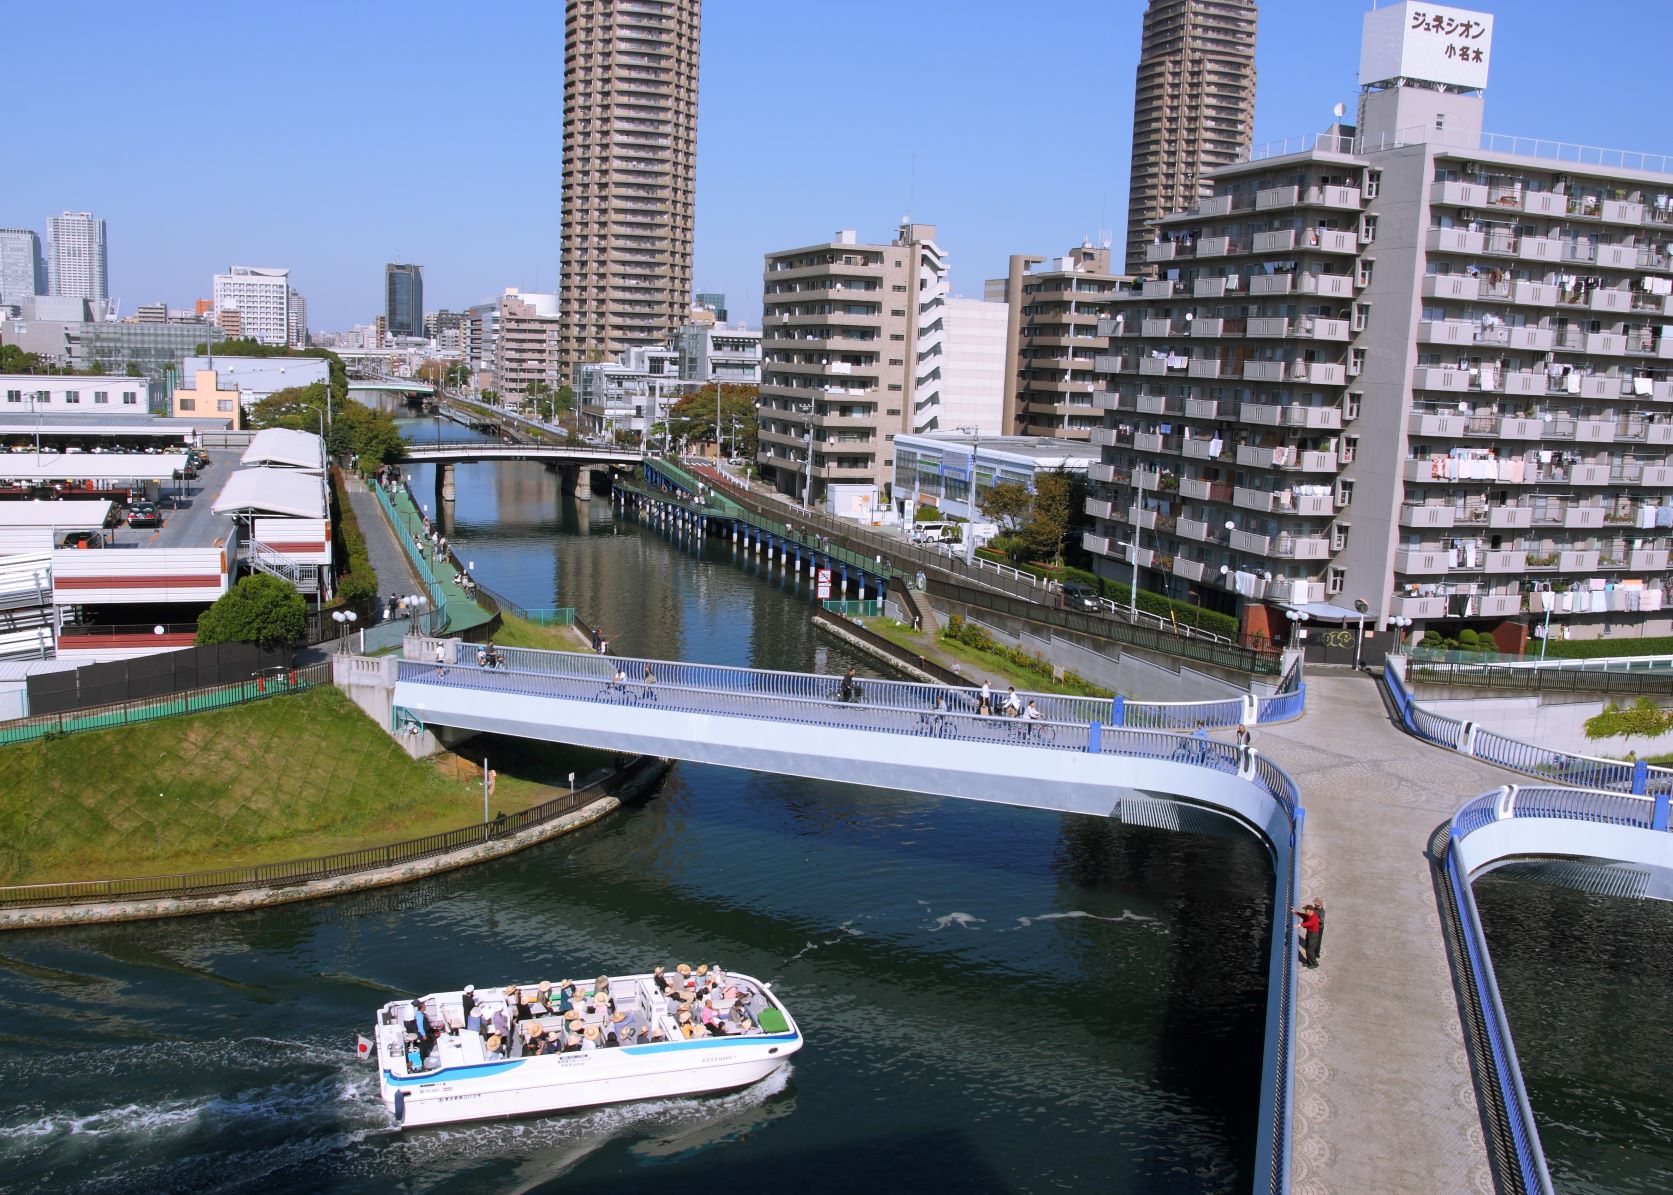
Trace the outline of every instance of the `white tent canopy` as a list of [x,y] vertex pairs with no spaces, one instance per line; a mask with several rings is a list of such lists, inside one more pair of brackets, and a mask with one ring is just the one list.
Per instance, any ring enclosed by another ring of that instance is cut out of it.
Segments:
[[260,466],[323,471],[325,464],[324,442],[316,433],[282,428],[273,428],[259,431],[242,454],[241,463],[247,466]]
[[171,480],[177,472],[186,469],[187,459],[184,453],[91,454],[87,453],[50,454],[0,454],[0,479],[27,481],[82,480],[93,481],[118,481]]
[[271,468],[249,468],[232,473],[212,505],[213,513],[224,515],[252,515],[320,519],[326,517],[325,500],[320,475],[295,469]]
[[0,503],[0,527],[15,528],[40,528],[52,531],[97,530],[104,526],[112,505],[109,500],[11,501]]

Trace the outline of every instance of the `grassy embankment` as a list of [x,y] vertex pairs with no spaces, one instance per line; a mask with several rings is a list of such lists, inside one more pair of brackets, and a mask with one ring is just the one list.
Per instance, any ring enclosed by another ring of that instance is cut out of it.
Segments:
[[1019,665],[995,652],[978,649],[945,637],[937,638],[926,632],[916,632],[890,618],[879,617],[860,620],[867,629],[916,655],[924,655],[948,665],[953,660],[958,660],[961,675],[970,678],[972,685],[979,685],[984,678],[1001,686],[1009,684],[1022,691],[1080,696],[1109,697],[1110,691],[1088,683],[1077,685],[1066,684]]
[[543,625],[501,610],[501,627],[491,637],[496,646],[565,651],[586,651],[587,644],[572,626]]
[[480,762],[485,749],[498,776],[491,810],[513,812],[557,795],[571,769],[583,777],[609,762],[604,753],[518,740],[478,739],[462,745],[461,752],[418,762],[336,690],[328,687],[225,710],[0,748],[0,883],[47,882],[189,871],[307,857],[424,836],[479,822],[482,808]]

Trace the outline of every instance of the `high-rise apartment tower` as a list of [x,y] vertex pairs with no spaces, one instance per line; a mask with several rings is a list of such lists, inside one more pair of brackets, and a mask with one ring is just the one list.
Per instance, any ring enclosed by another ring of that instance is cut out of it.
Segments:
[[108,281],[105,222],[86,212],[67,212],[48,218],[50,253],[48,260],[50,293],[56,296],[100,300],[108,299]]
[[1158,219],[1171,212],[1186,209],[1211,193],[1212,185],[1201,180],[1209,170],[1235,162],[1246,154],[1252,135],[1255,94],[1256,0],[1151,0],[1144,15],[1140,63],[1137,70],[1129,195],[1126,271],[1133,274],[1146,271],[1145,246],[1153,240]]
[[387,263],[386,268],[386,318],[389,334],[393,336],[415,337],[423,334],[423,290],[422,267],[415,264]]
[[560,303],[564,376],[572,380],[576,366],[590,357],[615,357],[633,346],[670,344],[688,315],[690,300],[701,0],[568,0],[566,18]]
[[38,234],[29,229],[0,229],[0,303],[19,303],[25,298],[46,293],[46,272]]

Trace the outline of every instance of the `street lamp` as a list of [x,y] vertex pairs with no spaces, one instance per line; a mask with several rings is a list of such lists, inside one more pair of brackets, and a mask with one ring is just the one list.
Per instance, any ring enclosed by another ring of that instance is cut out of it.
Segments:
[[973,527],[976,511],[976,482],[977,458],[979,454],[980,432],[979,426],[961,426],[957,430],[971,437],[969,489],[967,496],[967,512],[968,520],[964,537],[964,558],[967,566],[972,566],[974,562],[974,534]]
[[1397,648],[1404,648],[1406,642],[1405,637],[1406,629],[1413,625],[1413,620],[1410,616],[1398,615],[1389,619],[1390,624],[1396,628],[1398,639]]
[[1140,543],[1142,532],[1139,517],[1142,507],[1143,475],[1144,467],[1142,462],[1135,465],[1133,472],[1135,488],[1135,497],[1132,510],[1133,535],[1129,546],[1132,568],[1132,578],[1130,590],[1129,615],[1129,623],[1136,623],[1137,594],[1139,589]]
[[1355,671],[1360,670],[1361,665],[1365,620],[1370,607],[1364,598],[1355,598],[1354,606],[1359,615],[1354,665]]
[[418,632],[419,628],[418,622],[423,608],[428,605],[428,599],[421,595],[414,594],[408,596],[409,634]]
[[1292,628],[1291,638],[1293,643],[1299,645],[1299,641],[1304,632],[1304,625],[1310,618],[1309,612],[1290,609],[1286,611],[1286,618],[1290,621]]
[[358,619],[354,611],[338,610],[332,612],[332,620],[338,624],[339,646],[339,652],[345,651],[345,638],[352,632],[354,622]]

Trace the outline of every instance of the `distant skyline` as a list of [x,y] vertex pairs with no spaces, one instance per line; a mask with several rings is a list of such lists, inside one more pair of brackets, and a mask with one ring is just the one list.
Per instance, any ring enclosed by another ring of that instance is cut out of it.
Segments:
[[[383,312],[385,262],[422,263],[428,307],[458,310],[512,287],[553,291],[558,275],[563,5],[327,5],[316,0],[275,8],[172,3],[21,8],[6,17],[12,43],[60,51],[13,56],[9,80],[22,105],[11,127],[14,168],[0,194],[0,226],[45,230],[49,214],[89,210],[108,222],[109,290],[126,314],[145,301],[188,307],[230,263],[288,267],[318,331],[368,322]],[[864,240],[888,239],[903,214],[936,225],[957,293],[976,297],[1012,253],[1054,254],[1101,233],[1119,245],[1125,221],[1132,100],[1144,0],[1061,0],[1020,10],[1014,3],[848,0],[840,8],[765,0],[707,0],[704,6],[694,287],[726,294],[734,321],[759,322],[761,255],[854,228]],[[1496,14],[1495,60],[1487,94],[1486,130],[1673,156],[1657,85],[1673,30],[1673,5],[1662,0],[1496,0],[1467,6]],[[1354,109],[1361,18],[1370,0],[1262,0],[1257,54],[1256,144],[1322,131],[1338,101]],[[259,70],[267,62],[284,73],[283,120],[214,85],[221,70]],[[417,72],[425,100],[396,121],[387,103]],[[65,53],[73,56],[75,86],[64,87]]]

